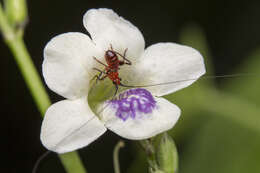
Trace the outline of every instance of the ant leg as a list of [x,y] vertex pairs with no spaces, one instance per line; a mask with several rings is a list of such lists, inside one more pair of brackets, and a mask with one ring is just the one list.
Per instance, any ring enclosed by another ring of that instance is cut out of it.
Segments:
[[105,73],[105,69],[104,71],[101,71],[101,70],[97,68],[93,68],[93,70],[99,71],[101,73]]
[[91,69],[96,70],[100,72],[100,73],[109,74],[111,72],[113,72],[113,68],[111,71],[111,69],[107,70],[105,68],[102,72],[100,69],[94,67],[94,68]]
[[124,52],[123,57],[125,58],[127,50],[129,49],[127,47]]
[[126,48],[123,55],[118,52],[114,51],[114,52],[120,56],[125,60],[121,62],[120,65],[127,64],[128,65],[132,65],[131,61],[126,58],[126,53],[128,49],[129,48]]
[[128,49],[127,47],[124,52],[123,59],[126,61],[128,61],[124,64],[131,65],[132,64],[131,61],[126,58],[126,53]]
[[105,66],[105,67],[109,67],[108,66],[100,61],[95,57],[93,57],[94,59],[95,60],[99,63]]
[[[94,80],[92,79],[96,78],[96,84],[98,80],[103,80],[107,77],[107,73],[106,73],[104,69],[104,71],[99,70],[101,69],[93,68],[93,70],[96,70],[100,72],[100,74],[99,75],[95,75],[91,80]],[[100,77],[104,74],[106,74],[106,75],[102,77]]]
[[109,76],[107,75],[106,75],[102,77],[97,78],[99,79],[97,80],[103,80],[107,77]]
[[110,44],[110,48],[113,52],[113,48],[111,42]]
[[[108,77],[108,75],[104,75],[104,76],[102,76],[103,73],[101,73],[99,75],[96,75],[93,77],[92,81],[94,78],[96,78],[96,84],[98,80],[104,80],[105,78]],[[102,77],[101,76],[102,76]]]
[[116,84],[114,84],[116,88],[116,90],[114,94],[113,99],[115,97],[118,91],[118,85]]
[[127,64],[127,65],[131,65],[132,64],[131,61],[126,58],[126,53],[128,49],[129,48],[126,48],[123,55],[116,51],[114,51],[114,50],[111,43],[110,44],[110,49],[115,53],[122,57],[126,62],[123,61],[120,65]]

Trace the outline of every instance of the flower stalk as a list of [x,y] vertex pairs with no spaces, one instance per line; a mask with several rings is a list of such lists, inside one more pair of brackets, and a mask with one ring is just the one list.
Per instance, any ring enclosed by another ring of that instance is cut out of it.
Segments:
[[[46,110],[50,105],[51,103],[47,93],[44,87],[40,77],[34,65],[26,47],[22,35],[23,31],[21,32],[16,32],[19,31],[16,26],[12,24],[7,15],[4,11],[0,3],[0,29],[4,38],[5,42],[11,51],[20,70],[31,93],[39,111],[43,117]],[[86,171],[78,156],[77,152],[72,152],[65,154],[59,155],[59,156],[64,167],[67,172],[70,173],[74,172],[76,170],[77,173],[86,173]],[[23,20],[16,21],[17,22],[25,22],[27,17],[23,16]],[[23,2],[22,6],[26,8],[26,1],[21,1]],[[20,11],[22,15],[24,15],[24,13]],[[11,11],[7,12],[11,14]],[[10,6],[7,8],[11,8]]]
[[153,144],[152,139],[146,139],[148,140],[144,140],[140,141],[140,144],[143,149],[145,152],[147,156],[147,160],[149,167],[149,172],[151,173],[155,173],[153,172],[159,171],[158,166],[156,159],[156,153],[155,148]]
[[120,169],[119,156],[119,150],[125,146],[123,145],[125,145],[123,141],[119,141],[116,145],[113,152],[113,157],[114,171],[116,173],[120,173]]

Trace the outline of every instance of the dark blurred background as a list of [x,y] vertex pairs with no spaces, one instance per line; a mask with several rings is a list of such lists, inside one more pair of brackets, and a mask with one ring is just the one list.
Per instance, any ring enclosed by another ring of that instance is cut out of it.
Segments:
[[[246,62],[248,55],[260,46],[260,0],[247,1],[227,0],[213,0],[209,1],[203,0],[191,1],[187,0],[177,1],[170,0],[160,1],[112,1],[98,0],[94,1],[80,0],[68,1],[54,0],[30,1],[28,3],[29,13],[29,23],[26,29],[25,40],[37,69],[41,74],[41,69],[43,49],[47,42],[55,35],[70,31],[85,32],[82,22],[83,15],[88,9],[104,7],[111,8],[120,15],[134,24],[141,30],[145,38],[146,46],[159,42],[180,42],[180,35],[184,29],[191,25],[199,27],[205,36],[212,59],[215,74],[229,74],[239,70],[240,65]],[[2,92],[1,103],[1,119],[0,123],[2,135],[1,145],[2,151],[0,155],[1,161],[0,172],[15,172],[26,173],[31,172],[33,166],[36,161],[46,150],[41,144],[39,139],[40,129],[42,119],[36,107],[13,58],[1,37],[0,49],[1,63],[1,83],[0,88]],[[260,158],[254,150],[244,151],[255,155],[250,161],[251,155],[236,155],[238,151],[244,150],[245,147],[249,149],[259,143],[260,135],[242,126],[224,119],[212,117],[210,121],[202,118],[193,125],[195,130],[187,130],[176,136],[175,141],[179,150],[180,160],[180,172],[198,172],[248,172],[241,170],[250,170],[254,172],[260,172]],[[90,173],[113,172],[112,161],[112,150],[119,137],[112,133],[108,132],[88,147],[80,150],[84,163]],[[51,154],[41,162],[38,172],[65,172],[55,154]],[[121,155],[122,172],[126,172],[130,168],[137,155],[131,141],[127,141],[127,147],[122,150]],[[52,102],[62,99],[48,89]],[[203,146],[204,150],[197,153],[191,151],[196,150],[190,146]],[[209,135],[205,135],[216,122],[218,127]],[[236,140],[227,140],[235,134],[240,134]],[[239,157],[241,161],[231,164],[234,157]],[[215,150],[221,148],[218,155],[207,151]],[[227,166],[222,163],[227,157],[230,162]],[[244,165],[243,169],[239,168],[238,164]],[[238,144],[244,143],[249,140],[240,148]],[[260,80],[258,75],[254,80]],[[231,151],[236,146],[237,150]],[[209,145],[207,140],[212,141]],[[221,141],[224,135],[225,140]],[[204,140],[203,136],[208,136]],[[250,160],[247,162],[243,159]]]

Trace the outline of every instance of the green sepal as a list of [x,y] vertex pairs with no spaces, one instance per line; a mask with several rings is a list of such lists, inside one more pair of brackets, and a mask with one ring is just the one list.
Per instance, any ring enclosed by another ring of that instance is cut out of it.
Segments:
[[166,133],[164,133],[161,138],[157,147],[156,158],[158,163],[159,169],[160,170],[165,173],[176,173],[178,169],[178,155],[176,147],[174,142],[172,138]]

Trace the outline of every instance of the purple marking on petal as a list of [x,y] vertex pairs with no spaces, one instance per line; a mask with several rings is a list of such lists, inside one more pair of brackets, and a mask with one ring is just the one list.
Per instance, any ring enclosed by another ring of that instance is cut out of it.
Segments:
[[119,95],[118,99],[112,100],[107,103],[111,103],[113,108],[116,109],[116,116],[124,121],[128,119],[130,117],[135,120],[137,112],[138,113],[142,113],[147,114],[151,113],[156,106],[156,102],[150,92],[144,89],[140,88],[135,88],[137,89],[131,89]]

